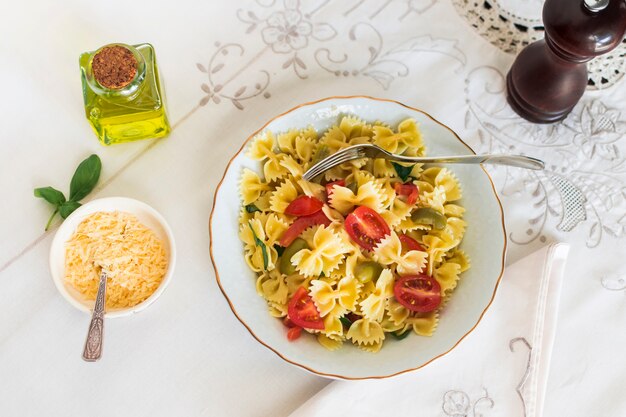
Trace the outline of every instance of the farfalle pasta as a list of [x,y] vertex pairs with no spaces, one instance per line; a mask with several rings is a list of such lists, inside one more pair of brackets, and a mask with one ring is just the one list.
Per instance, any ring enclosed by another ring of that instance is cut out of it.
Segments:
[[392,152],[410,156],[424,155],[425,148],[418,124],[412,119],[403,120],[395,128],[379,122],[367,123],[355,116],[344,116],[333,126],[321,133],[310,127],[282,132],[263,132],[253,139],[247,153],[260,164],[258,172],[244,167],[239,181],[242,204],[239,220],[239,236],[242,242],[245,261],[256,274],[256,291],[266,301],[269,314],[285,321],[290,341],[296,339],[303,331],[311,333],[325,349],[337,350],[347,343],[369,352],[378,352],[389,338],[402,339],[408,335],[431,336],[436,330],[441,312],[470,265],[469,257],[459,247],[466,229],[461,186],[451,170],[445,167],[399,164],[380,159],[361,159],[346,162],[326,172],[315,182],[305,181],[301,176],[314,164],[328,155],[355,144],[372,143]]

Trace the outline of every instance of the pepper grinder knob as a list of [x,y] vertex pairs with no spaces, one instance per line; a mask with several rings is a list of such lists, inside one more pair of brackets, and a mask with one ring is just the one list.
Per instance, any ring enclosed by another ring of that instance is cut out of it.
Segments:
[[588,78],[586,62],[599,55],[609,52],[620,44],[626,31],[626,0],[546,0],[543,9],[543,19],[545,30],[545,38],[530,45],[523,49],[514,62],[507,76],[507,99],[512,108],[521,116],[534,123],[552,123],[564,119],[578,102],[585,90]]
[[600,11],[604,9],[608,6],[609,2],[609,0],[584,0],[584,4],[587,9],[592,12],[596,12]]

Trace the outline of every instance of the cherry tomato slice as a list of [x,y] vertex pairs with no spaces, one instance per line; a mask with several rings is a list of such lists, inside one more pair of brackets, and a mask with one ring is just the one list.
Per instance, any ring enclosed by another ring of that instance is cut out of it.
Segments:
[[424,313],[432,311],[438,308],[441,302],[441,288],[439,284],[433,277],[423,274],[417,275],[410,275],[398,278],[394,286],[394,294],[397,301],[411,311]]
[[398,236],[402,245],[404,250],[407,251],[415,250],[425,252],[425,251],[424,247],[417,242],[417,241],[405,234],[401,234]]
[[323,202],[319,200],[314,197],[304,195],[297,198],[291,202],[285,210],[285,214],[301,217],[313,214],[321,210],[323,206]]
[[330,182],[326,184],[326,192],[328,199],[332,195],[334,186],[340,186],[345,187],[345,180],[343,179],[335,181],[331,182]]
[[406,201],[410,206],[416,202],[419,195],[419,189],[415,184],[411,183],[405,183],[407,184],[399,183],[395,183],[394,188],[397,195],[401,196],[406,197]]
[[384,219],[375,211],[365,206],[360,206],[347,216],[345,220],[345,228],[352,239],[363,248],[367,250],[372,250],[376,244],[386,236],[390,234],[390,230]]
[[303,216],[296,219],[284,233],[279,243],[282,247],[287,247],[306,229],[315,225],[322,224],[326,226],[330,225],[331,222],[321,210],[316,213],[308,216]]
[[324,330],[324,323],[313,301],[304,287],[299,287],[298,289],[289,302],[288,307],[288,318],[297,326],[310,329]]
[[290,328],[287,334],[287,337],[289,341],[294,341],[300,337],[301,336],[302,328],[300,327],[294,327]]

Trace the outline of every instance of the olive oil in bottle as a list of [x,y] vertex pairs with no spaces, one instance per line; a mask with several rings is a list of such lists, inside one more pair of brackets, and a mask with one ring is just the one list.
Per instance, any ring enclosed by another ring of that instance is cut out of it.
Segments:
[[145,43],[140,45],[109,44],[93,52],[83,53],[80,58],[83,94],[86,116],[99,139],[105,145],[129,142],[142,139],[165,137],[171,129],[167,118],[164,95],[160,80],[154,49],[150,44]]

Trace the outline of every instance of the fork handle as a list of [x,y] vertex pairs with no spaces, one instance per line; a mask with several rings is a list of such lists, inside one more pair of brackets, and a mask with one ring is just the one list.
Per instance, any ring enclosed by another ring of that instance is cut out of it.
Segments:
[[403,162],[418,163],[448,163],[471,164],[488,164],[512,166],[522,168],[537,170],[543,170],[545,165],[544,162],[538,159],[521,155],[509,155],[487,154],[481,155],[454,156],[420,157],[411,157],[396,155],[387,159]]

